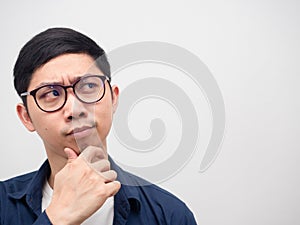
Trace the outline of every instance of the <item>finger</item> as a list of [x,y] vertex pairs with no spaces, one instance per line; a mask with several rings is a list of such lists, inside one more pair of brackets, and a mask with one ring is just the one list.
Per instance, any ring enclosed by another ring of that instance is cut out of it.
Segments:
[[89,146],[83,150],[79,157],[83,157],[87,162],[92,163],[100,160],[108,158],[107,157],[107,156],[103,149],[98,147],[93,146]]
[[104,159],[103,159],[101,160],[100,160],[90,164],[92,168],[96,170],[96,171],[102,173],[100,172],[104,172],[110,170],[110,162],[108,160]]
[[77,158],[78,156],[76,152],[70,148],[65,148],[64,151],[67,156],[68,160],[68,162],[71,162]]
[[102,172],[100,175],[104,178],[104,182],[107,183],[111,182],[116,180],[117,176],[117,174],[114,170],[110,170],[108,171]]
[[115,195],[119,190],[121,186],[120,182],[118,181],[114,181],[112,182],[106,184],[106,185],[108,192],[108,193],[110,197]]

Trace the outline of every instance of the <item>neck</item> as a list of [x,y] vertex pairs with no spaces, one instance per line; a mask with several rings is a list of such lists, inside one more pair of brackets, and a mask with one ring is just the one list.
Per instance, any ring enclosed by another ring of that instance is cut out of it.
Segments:
[[57,173],[66,165],[67,161],[67,159],[65,158],[54,160],[50,160],[52,159],[48,157],[49,165],[50,163],[51,172],[50,177],[49,175],[48,182],[49,184],[52,189],[54,188],[54,179]]

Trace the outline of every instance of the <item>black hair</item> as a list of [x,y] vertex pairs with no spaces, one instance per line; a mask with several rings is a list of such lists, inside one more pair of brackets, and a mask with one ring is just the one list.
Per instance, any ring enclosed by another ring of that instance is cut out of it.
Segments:
[[[52,59],[58,56],[69,53],[85,53],[91,56],[95,61],[98,68],[107,76],[111,79],[110,66],[105,53],[103,49],[99,46],[90,38],[79,32],[69,28],[62,28],[50,28],[36,35],[24,45],[20,51],[13,70],[14,78],[14,86],[19,96],[22,92],[26,92],[32,78],[32,74],[40,67]],[[27,108],[26,98],[22,98],[22,99]]]

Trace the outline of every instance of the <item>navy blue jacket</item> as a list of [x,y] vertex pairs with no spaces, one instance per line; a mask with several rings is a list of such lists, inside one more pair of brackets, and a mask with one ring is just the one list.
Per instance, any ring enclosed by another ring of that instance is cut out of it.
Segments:
[[[122,185],[120,190],[114,197],[114,217],[113,224],[116,225],[168,225],[197,225],[192,213],[184,203],[175,196],[153,184],[145,185],[125,185],[128,184],[137,184],[141,183],[145,184],[144,180],[125,171],[120,168],[111,159],[111,167],[118,173],[118,179]],[[0,225],[50,225],[51,223],[45,211],[41,212],[42,191],[44,183],[51,171],[48,161],[46,160],[39,170],[4,181],[0,183]]]

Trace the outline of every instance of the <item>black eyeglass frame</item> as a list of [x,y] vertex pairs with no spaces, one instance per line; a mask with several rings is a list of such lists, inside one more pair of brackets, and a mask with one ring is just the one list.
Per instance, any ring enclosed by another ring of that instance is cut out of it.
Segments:
[[[98,102],[104,97],[106,89],[105,86],[105,81],[108,81],[108,83],[111,90],[110,79],[108,76],[104,75],[94,75],[88,74],[81,77],[71,85],[63,86],[65,85],[55,84],[47,84],[39,87],[33,90],[28,92],[24,92],[20,94],[20,97],[25,97],[30,95],[34,97],[35,102],[39,109],[43,111],[48,113],[55,112],[63,108],[66,103],[67,99],[67,90],[68,88],[72,88],[73,92],[78,100],[86,104],[92,104]],[[37,91],[45,87],[49,87],[47,86],[57,86],[61,87],[64,91],[65,95],[64,103],[58,108],[54,110],[46,110],[41,107],[38,102],[36,98],[36,95]],[[98,77],[102,80],[103,84],[103,93],[101,97],[96,100],[91,102],[86,102],[79,98],[75,90],[75,86],[83,79],[85,78],[89,78],[90,77]]]

